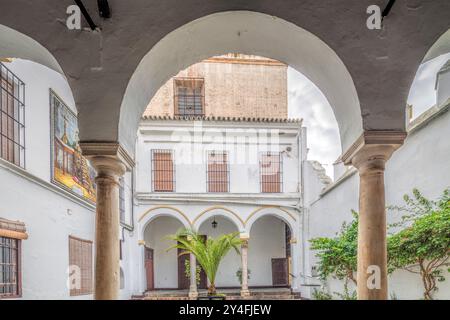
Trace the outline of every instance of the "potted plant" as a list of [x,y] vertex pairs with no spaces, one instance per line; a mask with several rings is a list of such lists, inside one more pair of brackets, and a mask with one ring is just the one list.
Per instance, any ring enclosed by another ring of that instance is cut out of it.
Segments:
[[199,297],[199,299],[218,300],[224,300],[226,296],[217,294],[215,283],[216,276],[221,262],[228,252],[233,249],[240,255],[239,249],[242,243],[238,232],[222,235],[215,238],[210,237],[206,240],[191,229],[181,229],[175,234],[168,237],[177,243],[167,250],[176,249],[182,249],[181,255],[193,253],[192,254],[196,257],[197,261],[205,273],[209,281],[207,297]]

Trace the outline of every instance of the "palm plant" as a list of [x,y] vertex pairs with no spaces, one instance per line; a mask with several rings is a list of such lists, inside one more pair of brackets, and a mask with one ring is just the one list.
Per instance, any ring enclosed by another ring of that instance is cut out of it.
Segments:
[[215,280],[220,263],[230,250],[233,249],[239,254],[240,254],[239,248],[242,243],[238,236],[239,232],[221,235],[216,238],[211,237],[206,240],[194,231],[189,229],[181,229],[175,234],[167,237],[177,243],[175,244],[167,250],[178,249],[183,250],[180,255],[188,254],[192,253],[196,258],[198,262],[204,271],[209,281],[208,291],[208,295],[213,295],[216,293]]

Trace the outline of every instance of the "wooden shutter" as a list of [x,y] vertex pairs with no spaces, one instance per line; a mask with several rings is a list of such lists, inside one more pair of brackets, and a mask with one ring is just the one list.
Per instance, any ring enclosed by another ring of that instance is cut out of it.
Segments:
[[174,170],[173,155],[171,150],[153,150],[152,153],[153,182],[153,191],[158,192],[174,192]]
[[281,192],[282,186],[282,171],[281,157],[279,153],[262,153],[260,161],[260,174],[261,192],[266,193],[277,193]]
[[18,128],[15,130],[15,115],[14,108],[15,110],[14,97],[14,87],[12,83],[6,79],[2,78],[1,81],[1,137],[1,154],[4,159],[18,165],[18,157],[15,157],[15,131],[18,133]]
[[93,270],[92,241],[80,239],[69,235],[69,266],[78,266],[81,273],[81,285],[79,288],[75,287],[70,289],[70,296],[91,294],[93,291]]
[[228,160],[228,156],[226,152],[209,152],[208,155],[207,166],[208,192],[229,192],[229,179]]

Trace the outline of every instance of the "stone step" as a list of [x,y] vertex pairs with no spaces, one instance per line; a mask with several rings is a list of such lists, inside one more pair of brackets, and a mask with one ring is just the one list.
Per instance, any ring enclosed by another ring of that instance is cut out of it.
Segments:
[[[284,290],[251,291],[251,296],[244,298],[241,297],[239,292],[226,292],[226,300],[243,300],[241,299],[250,300],[302,300],[300,293],[294,293],[288,289]],[[135,299],[146,300],[189,300],[188,293],[183,291],[181,292],[172,291],[174,292],[155,291],[150,292],[146,292],[143,296],[134,296]],[[201,297],[205,295],[204,293],[200,293]]]

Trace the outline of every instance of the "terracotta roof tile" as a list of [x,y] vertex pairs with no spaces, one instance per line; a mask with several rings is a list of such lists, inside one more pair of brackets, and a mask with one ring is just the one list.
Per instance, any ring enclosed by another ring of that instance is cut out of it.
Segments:
[[213,121],[236,122],[256,122],[279,123],[301,123],[303,119],[285,118],[270,118],[248,117],[240,117],[218,116],[178,116],[156,115],[145,115],[141,118],[144,120],[152,120],[156,121],[161,120],[187,121]]

